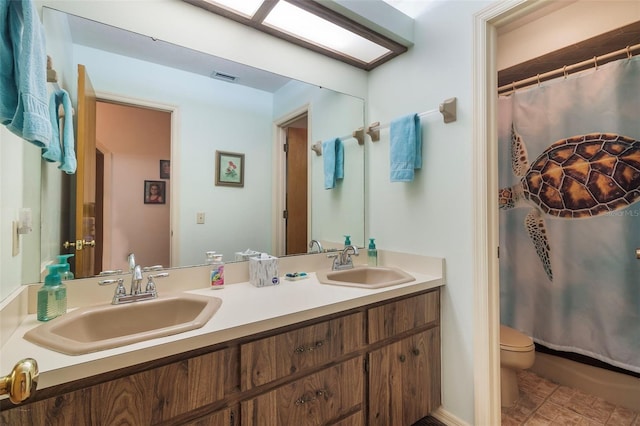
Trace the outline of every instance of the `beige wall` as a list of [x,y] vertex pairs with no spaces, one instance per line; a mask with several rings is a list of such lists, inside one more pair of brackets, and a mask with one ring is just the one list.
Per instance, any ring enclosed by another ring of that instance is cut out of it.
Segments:
[[499,28],[497,59],[497,69],[501,70],[601,34],[640,20],[640,1],[630,0],[619,1],[615,0],[596,1],[592,0],[579,0],[577,1],[552,1],[546,6],[537,11],[503,26]]

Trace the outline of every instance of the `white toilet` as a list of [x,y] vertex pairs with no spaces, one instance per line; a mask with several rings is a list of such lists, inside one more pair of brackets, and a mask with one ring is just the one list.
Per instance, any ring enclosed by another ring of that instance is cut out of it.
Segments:
[[515,329],[502,325],[500,327],[500,353],[501,375],[501,405],[504,407],[512,406],[517,400],[519,395],[517,375],[517,370],[528,369],[533,365],[535,357],[535,347],[532,338],[523,334]]

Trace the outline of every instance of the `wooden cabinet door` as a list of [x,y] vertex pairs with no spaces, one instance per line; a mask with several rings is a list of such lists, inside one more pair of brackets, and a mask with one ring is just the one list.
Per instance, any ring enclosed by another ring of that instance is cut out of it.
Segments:
[[385,426],[394,425],[409,425],[426,416],[434,409],[440,405],[440,339],[439,328],[434,328],[388,345],[369,354],[369,424]]
[[242,424],[246,426],[324,425],[356,413],[362,409],[364,398],[364,382],[363,357],[357,357],[285,385],[260,395],[250,400],[242,402]]

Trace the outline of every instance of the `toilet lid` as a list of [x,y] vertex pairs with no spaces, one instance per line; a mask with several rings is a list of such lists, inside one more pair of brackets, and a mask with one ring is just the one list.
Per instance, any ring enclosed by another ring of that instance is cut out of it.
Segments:
[[513,351],[528,351],[532,350],[534,346],[533,341],[531,337],[527,336],[520,332],[512,328],[505,326],[501,325],[500,330],[500,344],[502,349]]

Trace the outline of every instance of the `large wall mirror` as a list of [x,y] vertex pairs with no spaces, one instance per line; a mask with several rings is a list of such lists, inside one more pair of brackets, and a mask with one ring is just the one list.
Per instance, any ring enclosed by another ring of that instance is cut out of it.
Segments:
[[[364,126],[364,100],[247,66],[45,7],[43,13],[48,52],[59,83],[53,87],[68,91],[75,106],[78,101],[77,64],[83,65],[96,95],[97,201],[83,207],[90,215],[91,226],[100,225],[94,235],[73,235],[75,177],[62,176],[60,171],[33,158],[28,166],[41,169],[41,214],[40,268],[59,254],[74,253],[75,247],[63,248],[64,243],[95,238],[97,246],[85,246],[84,250],[95,250],[98,260],[90,268],[88,276],[103,270],[127,269],[127,254],[133,252],[142,266],[184,267],[204,263],[206,250],[222,253],[226,261],[240,260],[239,254],[249,251],[268,252],[279,256],[307,253],[309,240],[316,239],[328,247],[339,246],[349,234],[353,244],[364,246],[364,147],[347,135]],[[344,178],[332,189],[325,189],[324,158],[310,149],[315,142],[344,137]],[[163,197],[161,202],[149,202],[148,195],[152,183],[159,183]],[[234,172],[242,172],[242,184],[233,176]],[[291,222],[295,214],[300,219],[295,228]],[[288,141],[287,154],[282,147]]]

